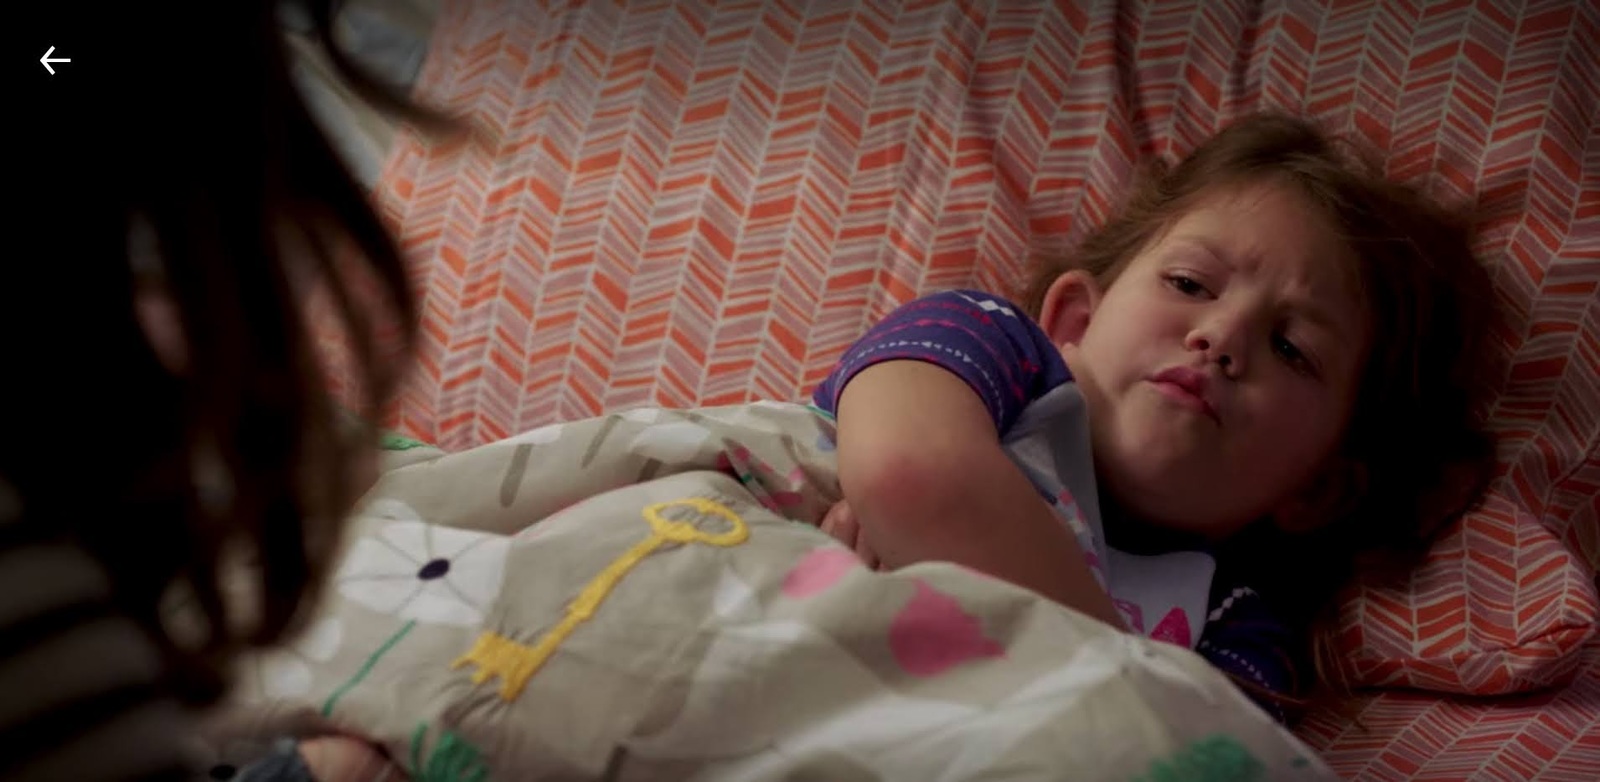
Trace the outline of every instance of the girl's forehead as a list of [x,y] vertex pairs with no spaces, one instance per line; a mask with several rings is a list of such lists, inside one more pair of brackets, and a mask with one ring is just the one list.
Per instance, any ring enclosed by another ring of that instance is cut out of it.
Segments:
[[1308,197],[1287,184],[1265,182],[1215,188],[1201,195],[1171,223],[1166,239],[1173,242],[1196,246],[1238,271],[1266,272],[1292,279],[1316,295],[1359,298],[1360,284],[1359,265],[1327,214]]
[[1158,243],[1166,248],[1162,256],[1192,253],[1237,273],[1269,278],[1292,300],[1345,334],[1362,332],[1366,317],[1360,264],[1327,215],[1312,200],[1289,185],[1269,182],[1212,188],[1174,218]]

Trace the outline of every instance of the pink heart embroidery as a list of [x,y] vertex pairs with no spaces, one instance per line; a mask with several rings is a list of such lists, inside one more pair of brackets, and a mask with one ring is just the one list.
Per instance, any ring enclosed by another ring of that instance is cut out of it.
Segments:
[[1180,608],[1174,607],[1163,618],[1151,632],[1149,637],[1153,640],[1169,642],[1187,648],[1191,647],[1191,626],[1186,613]]
[[967,613],[955,599],[918,580],[912,597],[891,622],[888,637],[890,649],[902,669],[913,676],[931,677],[964,662],[1004,655],[1004,647],[984,635],[982,627],[975,617]]
[[861,561],[853,551],[839,546],[825,546],[813,550],[803,557],[786,576],[782,585],[782,591],[788,597],[798,599],[822,592],[834,584],[844,573],[861,566]]

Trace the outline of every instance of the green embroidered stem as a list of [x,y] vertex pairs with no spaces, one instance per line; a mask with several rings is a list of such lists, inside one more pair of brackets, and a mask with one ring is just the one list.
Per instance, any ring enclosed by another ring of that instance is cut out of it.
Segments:
[[415,626],[417,620],[410,620],[403,626],[371,655],[354,675],[331,694],[322,707],[321,714],[326,717],[330,715],[335,704],[351,689],[361,682],[370,672],[377,662]]
[[423,765],[421,756],[422,742],[426,732],[427,724],[419,722],[412,734],[411,745],[411,775],[419,780]]
[[444,731],[425,765],[422,760],[422,744],[427,728],[426,723],[419,723],[413,732],[411,742],[411,752],[412,776],[415,782],[483,782],[487,779],[488,771],[481,759],[481,752],[451,731]]
[[1263,778],[1264,767],[1246,748],[1230,737],[1222,735],[1215,735],[1195,742],[1166,758],[1153,762],[1148,772],[1136,782],[1256,782]]
[[386,431],[381,435],[380,446],[381,450],[401,451],[419,447],[428,447],[427,443],[393,432]]

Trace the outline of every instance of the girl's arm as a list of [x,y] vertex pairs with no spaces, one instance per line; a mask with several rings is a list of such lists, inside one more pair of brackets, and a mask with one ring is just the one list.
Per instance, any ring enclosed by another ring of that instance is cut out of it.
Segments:
[[1089,570],[1084,551],[1002,447],[993,417],[965,380],[947,370],[923,361],[901,360],[875,364],[852,376],[839,397],[837,443],[841,486],[867,544],[887,570],[923,561],[945,561],[961,564],[1029,589],[1120,628],[1123,623]]

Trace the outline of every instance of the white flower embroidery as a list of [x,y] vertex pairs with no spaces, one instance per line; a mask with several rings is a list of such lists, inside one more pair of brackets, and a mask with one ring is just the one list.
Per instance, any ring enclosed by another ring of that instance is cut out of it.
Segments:
[[312,663],[323,663],[333,658],[342,642],[343,627],[339,619],[330,617],[313,624],[306,632],[286,648],[282,648],[261,654],[255,661],[254,670],[246,679],[262,697],[269,699],[293,698],[309,694],[313,685]]
[[368,513],[398,520],[380,527],[375,534],[357,541],[336,578],[341,596],[376,611],[426,623],[470,626],[479,624],[500,591],[510,540],[506,537],[433,525],[415,519],[415,512],[397,501],[386,501],[383,508],[369,508]]

